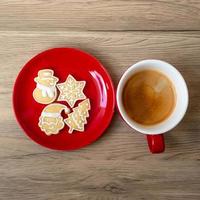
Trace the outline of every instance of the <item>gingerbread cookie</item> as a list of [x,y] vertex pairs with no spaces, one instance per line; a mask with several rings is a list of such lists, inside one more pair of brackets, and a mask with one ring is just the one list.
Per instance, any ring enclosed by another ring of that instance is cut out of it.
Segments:
[[86,98],[86,97],[83,92],[84,86],[85,88],[86,81],[76,81],[76,80],[72,75],[68,75],[68,76],[65,82],[63,83],[57,84],[57,86],[60,92],[60,94],[58,98],[58,101],[66,101],[69,105],[71,108],[75,106],[76,101],[81,100]]
[[46,106],[43,110],[39,119],[39,123],[38,124],[41,130],[45,132],[47,136],[54,134],[58,134],[61,129],[63,129],[64,125],[63,118],[61,115],[61,113],[64,109],[64,111],[67,115],[70,111],[68,107],[62,104],[57,103],[53,103],[51,104]]
[[90,100],[88,98],[83,101],[79,103],[77,107],[73,108],[73,112],[69,114],[68,113],[68,118],[64,119],[64,121],[67,125],[69,128],[69,133],[71,133],[75,130],[82,132],[84,131],[84,125],[88,123],[87,122],[86,118],[89,117],[89,112],[88,112],[91,108],[90,104]]
[[33,96],[36,102],[43,104],[47,104],[51,103],[57,98],[57,94],[56,83],[58,82],[58,78],[52,75],[54,74],[53,70],[47,69],[43,69],[38,72],[38,76],[33,80],[37,83],[37,85],[33,92]]

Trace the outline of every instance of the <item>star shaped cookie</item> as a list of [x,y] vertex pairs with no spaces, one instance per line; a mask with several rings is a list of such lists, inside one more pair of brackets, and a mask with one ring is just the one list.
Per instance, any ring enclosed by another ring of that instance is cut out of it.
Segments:
[[77,81],[72,75],[68,75],[68,76],[65,82],[58,84],[57,85],[58,90],[59,88],[60,94],[58,98],[58,101],[66,101],[69,105],[71,108],[75,106],[76,101],[85,99],[86,97],[83,92],[84,86],[85,88],[86,81]]

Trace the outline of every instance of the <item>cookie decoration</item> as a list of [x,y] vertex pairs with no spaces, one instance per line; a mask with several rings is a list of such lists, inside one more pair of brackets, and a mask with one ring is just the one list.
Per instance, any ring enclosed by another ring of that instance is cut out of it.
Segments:
[[60,130],[64,128],[64,124],[65,125],[63,121],[63,117],[61,116],[61,112],[64,111],[67,115],[70,111],[69,108],[66,106],[62,104],[57,103],[54,103],[47,105],[43,110],[39,119],[39,123],[38,124],[41,130],[45,132],[48,136],[55,134],[58,134]]
[[58,82],[58,78],[53,75],[54,74],[53,70],[47,69],[43,69],[38,72],[38,76],[33,80],[37,83],[36,87],[33,92],[33,98],[39,103],[43,104],[47,104],[51,103],[57,98],[57,94],[56,83]]
[[65,82],[58,84],[57,85],[58,90],[59,88],[60,94],[58,98],[58,101],[66,101],[69,105],[72,109],[73,108],[76,102],[76,101],[86,99],[86,97],[84,93],[83,92],[84,86],[85,88],[86,81],[77,81],[72,75],[68,75],[68,76]]
[[83,101],[79,103],[77,107],[73,108],[73,113],[72,111],[69,115],[68,113],[68,118],[64,119],[64,121],[67,125],[69,128],[69,133],[72,133],[74,130],[82,132],[84,131],[84,125],[88,123],[87,122],[86,118],[89,117],[89,112],[88,112],[91,108],[90,104],[90,100],[88,98]]

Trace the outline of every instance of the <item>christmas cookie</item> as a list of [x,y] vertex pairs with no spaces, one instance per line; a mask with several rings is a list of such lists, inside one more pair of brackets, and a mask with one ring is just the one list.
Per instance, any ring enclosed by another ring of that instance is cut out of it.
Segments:
[[51,103],[57,98],[57,94],[56,83],[58,82],[58,78],[52,75],[54,74],[53,70],[47,69],[43,69],[38,72],[38,76],[33,80],[37,83],[36,87],[33,92],[33,98],[39,103],[43,104],[47,104]]
[[58,98],[58,101],[66,101],[69,105],[71,108],[75,106],[76,101],[81,100],[86,98],[86,97],[83,92],[84,86],[85,88],[86,81],[76,81],[76,80],[72,75],[68,75],[68,76],[65,82],[63,83],[57,84],[57,86],[60,92],[60,94]]
[[89,112],[87,112],[91,109],[90,105],[90,101],[89,99],[85,99],[85,100],[79,103],[77,107],[73,108],[73,112],[69,114],[68,115],[68,119],[67,117],[64,121],[67,125],[69,128],[69,133],[72,133],[74,129],[75,130],[82,132],[84,131],[84,125],[88,123],[87,122],[86,118],[89,117]]
[[67,115],[70,111],[69,108],[62,104],[57,103],[53,103],[51,104],[46,106],[43,110],[39,119],[39,124],[38,124],[41,130],[45,132],[47,136],[54,134],[58,134],[61,129],[63,129],[64,125],[63,118],[61,115],[61,113],[64,109],[64,111]]

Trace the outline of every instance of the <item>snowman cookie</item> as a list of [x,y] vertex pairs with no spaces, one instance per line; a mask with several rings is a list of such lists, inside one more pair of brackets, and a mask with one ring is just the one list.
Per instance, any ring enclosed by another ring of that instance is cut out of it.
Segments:
[[53,103],[48,105],[43,109],[43,110],[39,119],[39,123],[38,124],[40,128],[45,134],[49,136],[52,135],[58,134],[60,130],[64,128],[63,116],[62,118],[61,113],[63,111],[66,113],[64,114],[68,114],[70,111],[68,107],[62,104],[57,103]]
[[51,103],[57,98],[57,94],[56,83],[58,82],[58,78],[53,75],[54,74],[53,70],[47,69],[43,69],[38,72],[38,76],[33,80],[37,83],[36,87],[33,92],[33,98],[39,103],[43,104],[47,104]]

